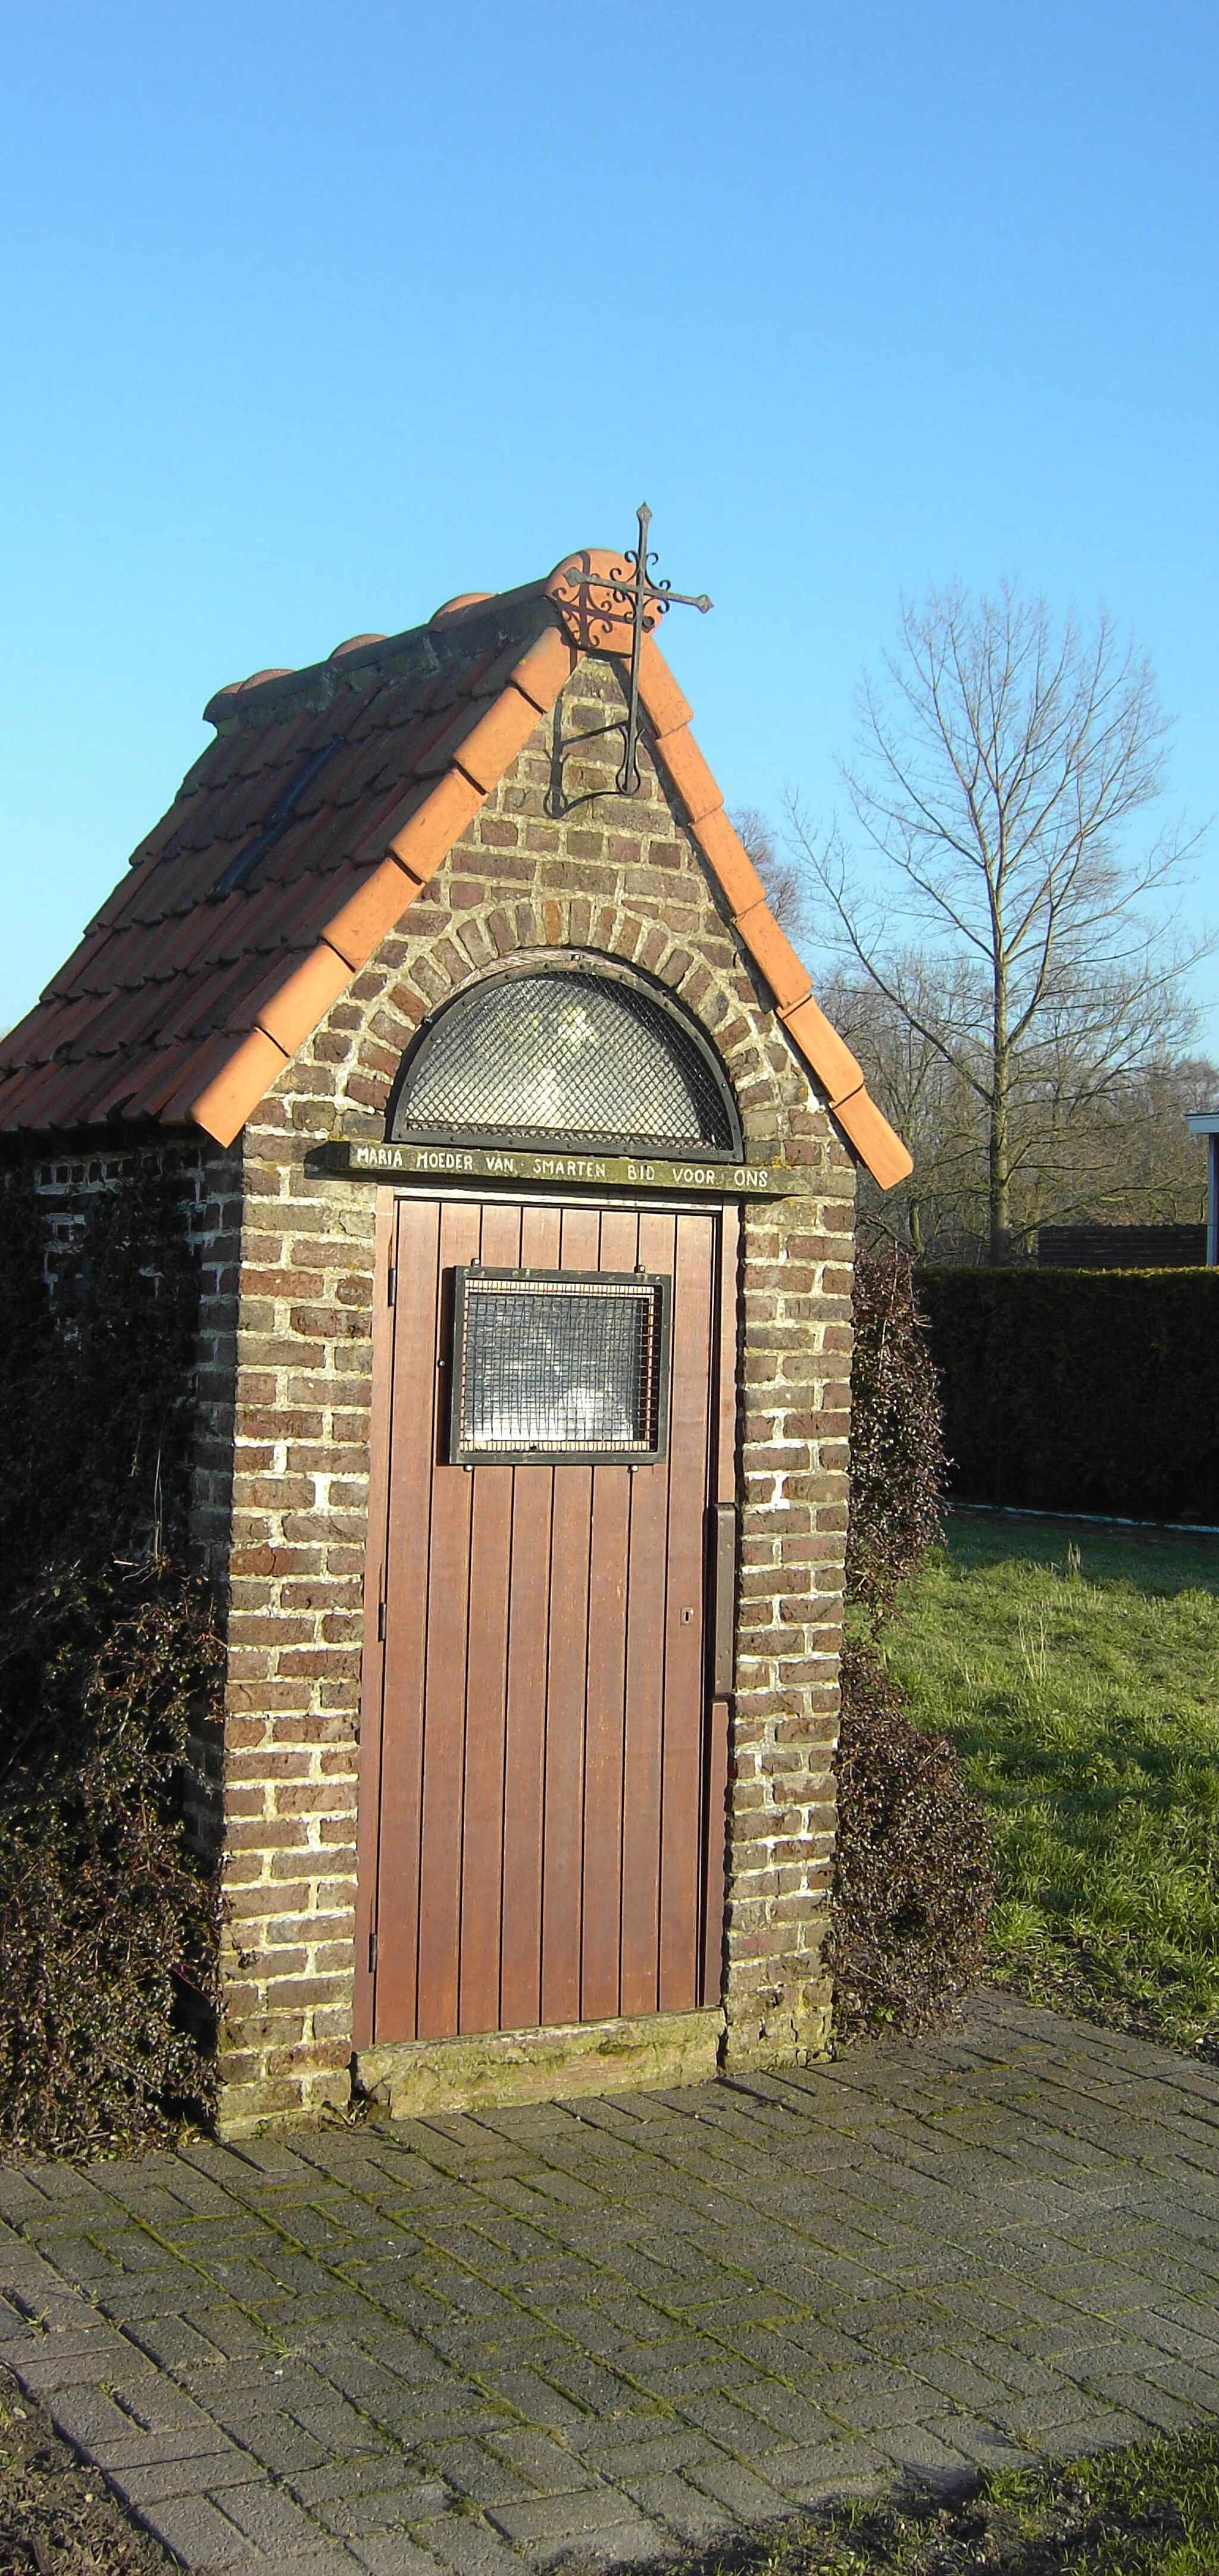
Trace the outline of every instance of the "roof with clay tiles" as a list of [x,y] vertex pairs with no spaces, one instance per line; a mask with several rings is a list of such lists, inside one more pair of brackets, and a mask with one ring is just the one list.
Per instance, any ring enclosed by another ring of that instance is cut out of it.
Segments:
[[[589,549],[564,559],[548,579],[507,594],[462,596],[422,626],[394,637],[356,636],[309,670],[262,672],[218,692],[204,712],[218,733],[31,1014],[0,1045],[0,1132],[67,1133],[147,1123],[194,1124],[226,1144],[441,863],[586,653],[629,653],[630,627],[606,580],[618,558]],[[656,755],[775,1007],[854,1149],[885,1187],[905,1176],[911,1159],[867,1094],[861,1067],[818,1008],[808,973],[768,909],[764,888],[724,810],[723,799],[690,731],[691,712],[651,634],[642,646],[641,695]]]

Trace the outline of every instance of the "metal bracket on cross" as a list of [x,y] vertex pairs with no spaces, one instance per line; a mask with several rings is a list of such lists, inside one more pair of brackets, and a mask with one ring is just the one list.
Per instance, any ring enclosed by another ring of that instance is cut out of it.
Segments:
[[626,622],[630,628],[630,662],[624,759],[614,782],[619,795],[633,796],[641,784],[637,758],[641,646],[645,637],[673,605],[690,605],[705,614],[714,604],[706,594],[695,596],[676,593],[668,581],[654,579],[650,568],[657,558],[647,543],[652,514],[645,503],[637,508],[638,547],[625,550],[621,560],[606,555],[583,555],[563,564],[552,579],[556,586],[552,595],[579,609],[582,634],[591,649],[623,650],[622,643],[609,637]]

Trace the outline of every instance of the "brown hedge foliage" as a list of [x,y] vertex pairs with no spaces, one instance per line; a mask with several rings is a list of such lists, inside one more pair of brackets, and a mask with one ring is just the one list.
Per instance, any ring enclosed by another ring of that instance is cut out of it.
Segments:
[[[838,1813],[831,1939],[835,2029],[840,2038],[883,2029],[910,2034],[950,2014],[978,1975],[994,1885],[992,1844],[984,1813],[963,1782],[956,1753],[947,1739],[922,1733],[908,1719],[904,1693],[886,1672],[874,1645],[855,1635],[844,1644],[837,1778]],[[892,1616],[900,1582],[913,1573],[940,1532],[945,1466],[938,1388],[907,1259],[895,1245],[860,1252],[855,1283],[847,1595],[857,1623],[873,1640],[883,1619]]]
[[992,1842],[984,1813],[963,1782],[956,1753],[948,1740],[917,1731],[905,1714],[904,1696],[871,1648],[856,1641],[844,1650],[841,1730],[837,1764],[839,1809],[832,1944],[836,2029],[841,2036],[885,2029],[910,2034],[951,2013],[979,1975],[995,1883]]
[[184,1843],[180,1795],[192,1737],[205,1721],[223,1655],[204,1588],[163,1562],[135,1568],[60,1571],[12,1607],[0,1627],[0,1959],[0,2141],[11,2148],[64,2153],[94,2150],[155,2135],[176,2104],[205,2108],[212,2088],[207,2026],[215,2007],[216,1890],[214,1874]]
[[850,1506],[846,1561],[847,1596],[862,1609],[873,1626],[892,1612],[898,1588],[940,1536],[947,1474],[939,1390],[924,1318],[916,1301],[910,1256],[886,1239],[873,1247],[860,1246],[854,1276]]
[[57,1248],[48,1284],[46,1215],[25,1171],[9,1175],[0,1191],[0,1426],[6,1471],[0,1482],[0,1606],[54,1564],[99,1565],[113,1558],[184,1553],[191,1382],[198,1308],[198,1269],[187,1231],[179,1174],[152,1162],[94,1195],[68,1246]]
[[48,1288],[45,1223],[27,1176],[14,1175],[0,1194],[0,1430],[6,1465],[0,1503],[0,2148],[78,2154],[145,2140],[185,2103],[206,2111],[211,2093],[218,1897],[213,1869],[189,1848],[184,1811],[200,1741],[217,1701],[222,1654],[209,1596],[183,1569],[187,1451],[197,1280],[175,1174],[151,1167],[97,1195]]

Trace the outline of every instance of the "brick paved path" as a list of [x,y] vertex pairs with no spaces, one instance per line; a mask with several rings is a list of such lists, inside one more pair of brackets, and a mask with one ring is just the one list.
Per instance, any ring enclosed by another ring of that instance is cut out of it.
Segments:
[[513,2576],[563,2555],[649,2558],[844,2492],[1116,2442],[1219,2412],[1219,2071],[991,1996],[975,2002],[962,2034],[915,2049],[877,2046],[803,2074],[381,2128],[362,2127],[76,2169],[46,2166],[0,2176],[0,2357],[188,2568]]

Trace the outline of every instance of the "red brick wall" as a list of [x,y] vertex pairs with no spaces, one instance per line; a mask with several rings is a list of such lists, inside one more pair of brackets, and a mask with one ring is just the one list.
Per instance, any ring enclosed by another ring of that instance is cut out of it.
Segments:
[[612,782],[622,736],[595,737],[622,704],[616,668],[584,664],[432,883],[285,1073],[243,1135],[245,1199],[238,1266],[217,1280],[209,1387],[214,1437],[198,1525],[214,1542],[222,1519],[226,1405],[232,1420],[232,1586],[226,1768],[228,1851],[226,2114],[231,2123],[306,2111],[348,2095],[361,1624],[371,1335],[373,1192],[310,1167],[328,1135],[382,1132],[387,1094],[414,1029],[438,1001],[503,961],[562,946],[629,960],[680,994],[718,1046],[750,1141],[805,1165],[808,1196],[749,1207],[743,1268],[742,1567],[731,1769],[726,1994],[730,2062],[789,2059],[823,2042],[828,1994],[818,1956],[826,1919],[842,1578],[853,1168],[722,912],[702,861],[644,752],[641,796],[570,805]]

